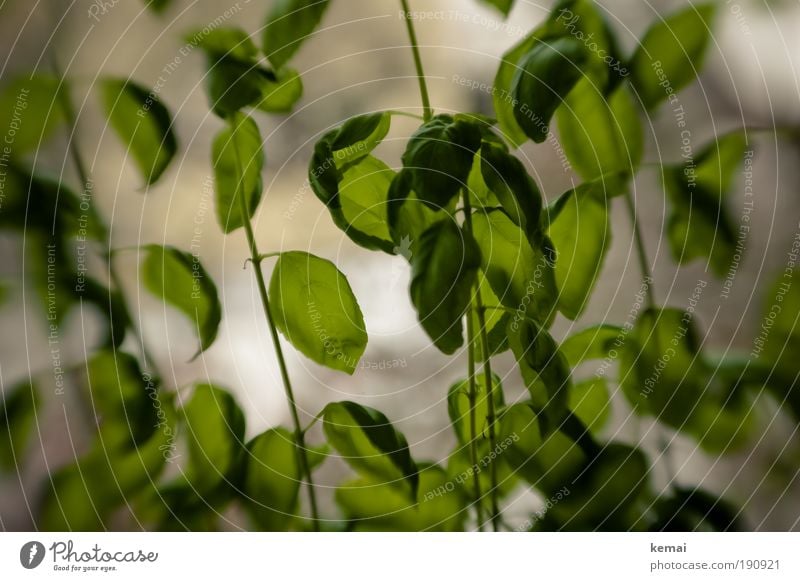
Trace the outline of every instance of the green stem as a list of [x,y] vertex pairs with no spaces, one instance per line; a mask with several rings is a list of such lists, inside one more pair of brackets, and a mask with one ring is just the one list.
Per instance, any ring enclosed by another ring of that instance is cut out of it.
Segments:
[[[479,462],[477,446],[477,412],[476,408],[477,400],[477,390],[475,370],[475,342],[474,323],[471,310],[467,317],[468,361],[468,371],[469,389],[468,398],[470,407],[469,414],[470,458],[473,469],[477,467]],[[479,474],[473,474],[475,505],[478,531],[483,533],[482,499]]]
[[[490,449],[492,454],[496,452],[496,414],[494,396],[494,385],[491,367],[491,357],[485,319],[485,315],[479,286],[475,289],[472,301],[475,307],[482,349],[482,361],[486,388],[487,408],[487,419]],[[489,463],[491,488],[490,493],[492,527],[494,532],[499,531],[498,480],[496,462],[493,461]],[[472,236],[472,210],[467,190],[462,190],[463,204],[465,217],[464,222],[467,233]]]
[[[241,190],[241,180],[238,181],[234,195],[238,198],[240,211],[246,235],[261,302],[270,333],[291,415],[294,428],[295,445],[299,464],[306,481],[308,494],[312,516],[312,525],[315,532],[320,530],[319,514],[312,474],[305,444],[305,433],[302,428],[294,394],[279,337],[270,308],[268,293],[261,263],[261,259],[264,255],[259,252],[246,200]],[[243,170],[235,134],[237,129],[235,119],[230,119],[234,134],[232,139],[237,168],[242,176]]]
[[429,121],[433,115],[433,111],[431,107],[428,91],[417,39],[412,18],[410,18],[410,10],[408,0],[400,0],[403,8],[403,14],[412,51],[419,84],[419,88],[423,107],[423,118],[425,122]]

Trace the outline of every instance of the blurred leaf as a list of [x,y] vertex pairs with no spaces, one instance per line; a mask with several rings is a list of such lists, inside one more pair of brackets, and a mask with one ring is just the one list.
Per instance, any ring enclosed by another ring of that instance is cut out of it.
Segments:
[[711,3],[691,5],[687,8],[655,23],[646,33],[633,57],[631,66],[632,70],[631,82],[646,109],[651,109],[668,98],[670,92],[677,92],[696,79],[698,70],[702,67],[707,46],[711,37],[711,32],[708,27],[714,15],[715,6]]
[[327,367],[352,374],[365,350],[368,338],[361,310],[346,278],[331,262],[307,253],[294,251],[282,253],[275,266],[269,288],[271,307],[276,326],[292,345],[312,360]]
[[259,59],[258,49],[248,34],[240,28],[228,27],[219,27],[211,29],[207,28],[193,30],[184,36],[187,42],[197,47],[209,55],[220,57],[226,56],[239,61],[255,64]]
[[693,163],[665,167],[663,177],[671,205],[668,230],[668,237],[673,257],[680,263],[687,263],[696,258],[706,259],[713,273],[718,277],[725,276],[737,250],[738,233],[731,222],[724,206],[724,199],[728,194],[736,168],[741,164],[747,145],[746,137],[742,132],[737,131],[721,137],[697,155]]
[[177,140],[173,130],[173,123],[170,113],[158,98],[156,94],[129,80],[123,79],[106,78],[101,81],[100,88],[103,105],[109,122],[131,154],[147,184],[150,185],[156,182],[167,168],[177,152]]
[[625,332],[622,327],[600,324],[585,328],[571,335],[560,345],[559,350],[566,358],[571,368],[575,368],[584,361],[607,358],[614,347],[620,347],[617,343],[624,340]]
[[280,69],[288,62],[319,24],[328,6],[328,0],[277,0],[272,6],[263,30],[263,49],[264,53],[275,68]]
[[611,245],[611,230],[608,200],[601,184],[589,182],[563,194],[556,203],[556,210],[549,215],[551,221],[548,233],[557,252],[557,259],[555,265],[555,276],[558,289],[558,306],[562,313],[571,320],[578,319],[587,305],[603,266],[606,256]]
[[200,341],[199,349],[193,357],[196,357],[210,346],[216,338],[222,315],[221,306],[218,297],[216,286],[201,264],[198,257],[175,248],[156,245],[148,245],[142,248],[146,253],[140,268],[145,287],[155,296],[180,311],[189,318]]
[[262,90],[262,98],[257,105],[258,109],[270,113],[286,113],[291,112],[297,102],[302,96],[304,91],[302,80],[299,74],[295,69],[287,68],[282,68],[275,72],[276,81],[267,80],[263,85]]
[[557,299],[553,265],[543,249],[530,247],[524,233],[502,212],[494,211],[483,214],[476,214],[473,218],[473,231],[480,250],[481,264],[492,290],[504,306],[516,312],[511,315],[516,319],[530,317],[547,326],[555,315],[555,303]]
[[483,3],[493,7],[500,11],[504,17],[507,17],[513,6],[515,0],[479,0]]
[[27,76],[19,76],[11,80],[0,92],[0,130],[4,135],[4,146],[10,150],[11,155],[18,157],[23,154],[39,149],[52,134],[64,121],[59,92],[66,89],[57,77],[41,74]]
[[0,469],[21,474],[26,447],[32,435],[33,429],[38,426],[36,422],[40,399],[36,386],[29,382],[24,382],[2,392],[2,401],[0,407]]
[[415,501],[410,501],[406,492],[400,487],[367,477],[362,477],[344,484],[336,490],[336,501],[357,531],[432,531],[453,532],[462,530],[466,515],[465,498],[456,491],[447,492],[448,481],[447,474],[437,466],[421,466],[419,474],[419,490]]
[[509,344],[519,366],[520,372],[531,396],[531,404],[537,412],[542,412],[550,423],[545,427],[549,430],[560,424],[566,414],[571,383],[570,369],[566,359],[559,351],[557,345],[548,332],[529,319],[524,320],[510,323],[508,328]]
[[460,228],[453,220],[443,220],[434,224],[423,233],[415,252],[411,258],[412,274],[410,293],[421,325],[438,349],[447,354],[452,354],[464,344],[462,319],[470,303],[481,258],[480,251],[474,239]]
[[[468,378],[452,384],[448,392],[448,411],[452,427],[460,443],[467,444],[471,441],[470,432],[471,416],[470,383]],[[475,400],[474,405],[475,413],[476,436],[480,439],[481,443],[485,443],[485,437],[488,432],[488,393],[485,374],[477,373],[475,379]],[[494,406],[497,411],[505,405],[501,380],[498,376],[493,375],[493,390]]]
[[241,205],[237,196],[244,194],[248,211],[248,218],[252,218],[260,202],[262,194],[262,179],[261,174],[264,164],[264,156],[261,136],[257,125],[249,116],[239,113],[232,115],[227,126],[216,135],[212,147],[212,162],[215,178],[216,208],[217,219],[224,233],[229,233],[243,226]]
[[608,385],[606,379],[601,377],[595,377],[575,384],[569,392],[569,408],[587,427],[591,433],[597,434],[608,422],[612,412]]
[[592,84],[591,79],[583,79],[566,98],[564,106],[559,108],[557,113],[560,141],[569,160],[578,174],[586,180],[598,180],[607,189],[609,197],[624,194],[629,176],[635,173],[642,159],[644,148],[642,129],[636,107],[626,86],[621,86],[609,95],[603,93],[602,88]]
[[665,532],[705,532],[742,531],[746,530],[743,523],[739,520],[739,511],[724,500],[713,495],[699,488],[694,489],[678,487],[672,490],[670,496],[659,498],[655,508],[657,519],[655,523],[651,526],[651,530]]
[[[504,309],[500,301],[494,293],[487,278],[483,275],[479,282],[479,291],[484,309],[484,318],[489,346],[489,356],[493,357],[509,349],[506,331],[508,324],[512,320],[512,315]],[[474,327],[478,333],[480,329],[480,322],[476,311],[472,311],[467,315],[472,317]],[[480,359],[484,359],[483,346],[479,341],[477,347]]]
[[475,123],[443,114],[435,117],[421,126],[410,138],[402,158],[404,168],[409,172],[411,187],[421,201],[436,210],[446,207],[465,185],[472,166],[474,156],[481,146],[481,131]]
[[323,428],[328,443],[336,449],[350,466],[364,476],[375,478],[380,482],[389,483],[401,488],[407,496],[414,500],[417,496],[419,478],[416,465],[410,455],[407,442],[404,436],[396,430],[386,416],[377,410],[348,401],[329,403],[322,412]]
[[502,147],[496,144],[484,142],[481,149],[481,174],[486,186],[500,203],[510,219],[525,232],[527,238],[532,247],[536,247],[541,237],[540,221],[542,206],[542,197],[538,187],[521,162]]
[[586,60],[586,54],[582,45],[577,39],[570,37],[563,37],[537,43],[520,61],[518,70],[512,82],[514,101],[514,115],[517,123],[524,133],[537,144],[546,141],[549,130],[549,123],[556,110],[583,75],[581,68]]
[[162,13],[172,4],[173,0],[144,0],[147,6],[154,12],[158,13]]

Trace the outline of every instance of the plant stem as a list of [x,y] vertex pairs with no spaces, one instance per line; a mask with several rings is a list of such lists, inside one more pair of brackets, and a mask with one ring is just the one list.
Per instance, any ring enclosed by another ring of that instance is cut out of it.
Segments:
[[[293,391],[277,329],[274,322],[270,307],[268,294],[261,262],[263,255],[259,252],[245,197],[241,190],[242,180],[240,179],[236,186],[234,195],[238,198],[240,211],[245,231],[261,302],[277,359],[294,427],[295,446],[299,465],[306,480],[308,495],[312,517],[312,526],[315,531],[320,531],[319,514],[312,474],[305,444],[305,433],[302,428]],[[230,119],[233,133],[232,141],[236,162],[240,175],[243,175],[243,166],[241,161],[235,134],[237,130],[235,119]]]
[[416,35],[412,19],[410,16],[410,10],[408,0],[400,0],[403,10],[404,18],[411,47],[419,84],[419,88],[423,107],[423,118],[425,122],[429,121],[433,116],[433,112],[430,103],[426,80],[424,72]]
[[[53,71],[62,84],[58,94],[59,102],[64,115],[70,132],[68,150],[81,184],[81,188],[85,191],[90,187],[91,181],[87,167],[81,155],[76,142],[77,126],[77,118],[70,92],[70,88],[61,71],[55,56],[51,56],[51,63]],[[102,255],[107,265],[109,278],[113,287],[119,292],[122,298],[121,303],[124,313],[125,319],[130,322],[131,330],[138,342],[144,368],[153,371],[158,375],[155,365],[155,360],[147,350],[142,332],[135,323],[123,295],[123,286],[112,256],[110,234],[105,224],[99,223],[99,227],[108,247]],[[111,309],[111,303],[109,298],[109,309]],[[116,330],[112,329],[112,334]]]
[[[495,454],[496,446],[496,414],[494,398],[494,385],[491,367],[491,357],[485,319],[485,315],[479,286],[475,289],[472,301],[477,316],[478,330],[481,342],[482,360],[486,388],[487,408],[487,421],[491,454]],[[491,512],[490,517],[494,533],[499,530],[499,517],[497,469],[495,461],[489,463],[491,488],[490,492]],[[463,204],[465,217],[464,222],[467,233],[472,236],[472,211],[468,191],[462,190]]]
[[[467,317],[468,363],[468,371],[469,389],[468,398],[470,407],[469,414],[470,459],[474,471],[478,465],[477,434],[476,404],[477,402],[477,391],[475,371],[475,342],[474,323],[471,310]],[[479,474],[473,474],[475,505],[478,531],[483,533],[483,517],[481,504],[482,499]]]

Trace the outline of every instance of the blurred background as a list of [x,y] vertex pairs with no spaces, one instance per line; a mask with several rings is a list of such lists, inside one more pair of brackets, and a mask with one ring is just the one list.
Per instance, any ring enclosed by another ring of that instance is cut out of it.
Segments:
[[[224,237],[214,218],[210,145],[222,122],[211,114],[202,85],[206,64],[200,53],[183,54],[182,34],[216,21],[246,29],[257,40],[269,0],[178,0],[159,18],[136,0],[47,0],[38,2],[0,1],[1,82],[33,70],[49,71],[52,54],[75,83],[79,130],[76,138],[94,181],[94,205],[111,226],[112,247],[131,249],[146,243],[170,244],[185,249],[197,243],[202,260],[220,290],[224,311],[222,330],[214,346],[193,362],[196,340],[186,320],[141,290],[135,249],[117,254],[125,291],[166,387],[177,390],[208,380],[233,390],[247,415],[249,436],[275,425],[289,425],[289,414],[251,271],[243,266],[248,253],[243,231]],[[408,297],[409,268],[405,259],[359,249],[337,229],[308,186],[306,172],[314,142],[324,132],[354,114],[387,109],[419,111],[418,88],[397,0],[341,0],[333,2],[319,31],[303,47],[293,64],[301,72],[306,92],[295,112],[284,117],[255,115],[266,141],[265,197],[254,220],[261,251],[306,250],[332,260],[346,274],[362,307],[370,339],[364,359],[352,377],[318,366],[288,347],[288,362],[305,424],[329,401],[350,399],[381,409],[409,439],[414,458],[443,463],[455,441],[447,421],[447,387],[465,375],[466,353],[447,358],[434,349],[419,327]],[[699,280],[708,281],[696,309],[705,344],[713,351],[751,351],[764,308],[766,289],[786,264],[788,251],[800,228],[800,150],[789,141],[777,141],[773,127],[800,127],[800,3],[795,0],[720,0],[712,44],[700,82],[680,94],[697,145],[744,124],[753,151],[754,210],[745,253],[728,297],[700,262],[678,270],[665,245],[666,204],[657,169],[644,169],[635,181],[635,196],[655,274],[658,301],[685,309]],[[56,395],[53,363],[42,306],[25,279],[32,266],[24,261],[25,238],[0,233],[0,276],[8,295],[0,310],[0,382],[4,390],[27,377],[35,377],[46,393],[34,437],[17,472],[0,476],[0,527],[5,530],[30,530],[41,490],[49,474],[86,450],[88,430],[72,394]],[[740,452],[720,458],[707,456],[689,439],[660,432],[646,419],[631,418],[620,394],[608,435],[642,445],[658,457],[662,440],[671,441],[667,454],[682,484],[699,484],[743,507],[748,527],[758,530],[800,530],[800,487],[796,478],[800,444],[793,424],[769,401],[760,402],[757,412],[764,434]],[[415,0],[411,7],[433,15],[416,23],[434,108],[438,111],[492,111],[490,90],[472,87],[473,82],[491,84],[501,55],[546,16],[552,3],[519,0],[507,21],[477,0]],[[145,86],[161,85],[159,95],[175,116],[180,158],[154,187],[146,188],[100,111],[93,85],[103,76],[132,77]],[[559,317],[552,333],[559,339],[594,322],[624,322],[640,286],[630,227],[622,205],[614,208],[612,249],[586,314],[576,323]],[[686,0],[599,1],[629,54],[651,20],[687,4]],[[528,143],[519,151],[550,201],[579,181],[563,166],[558,146]],[[98,312],[74,309],[61,330],[60,356],[65,367],[80,363],[99,341]],[[663,108],[646,122],[646,163],[679,161],[681,138],[670,110]],[[36,152],[35,166],[78,185],[61,138]],[[396,116],[389,136],[376,154],[396,168],[404,143],[418,122]],[[333,511],[331,491],[349,472],[342,462],[327,462],[317,474],[317,485],[325,487],[323,511]],[[509,403],[526,392],[508,353],[497,359]],[[522,491],[507,502],[508,519],[523,518],[540,499]],[[746,175],[738,171],[728,209],[736,226],[743,211]],[[243,527],[240,514],[224,514],[225,528]],[[667,469],[658,464],[652,473],[657,482],[667,483]],[[102,274],[103,264],[89,265]]]

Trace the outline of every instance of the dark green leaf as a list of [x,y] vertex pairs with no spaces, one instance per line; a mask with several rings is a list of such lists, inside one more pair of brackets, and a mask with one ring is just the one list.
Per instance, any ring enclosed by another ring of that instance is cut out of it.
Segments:
[[529,53],[521,59],[519,69],[512,82],[514,102],[514,115],[517,123],[524,133],[536,143],[544,142],[549,132],[549,124],[553,114],[583,75],[581,68],[587,59],[583,45],[577,39],[570,37],[563,37],[537,43]]
[[177,140],[173,130],[173,123],[169,112],[154,93],[137,84],[125,79],[104,79],[100,85],[102,100],[109,122],[128,149],[148,185],[155,183],[170,164],[177,150]]
[[557,252],[557,260],[555,266],[555,275],[558,288],[558,299],[559,309],[564,315],[573,320],[577,319],[586,307],[604,263],[605,258],[611,245],[611,227],[609,217],[609,204],[601,183],[588,183],[569,191],[558,200],[557,212],[551,213],[548,233]]
[[362,475],[378,479],[378,481],[393,484],[402,488],[407,496],[414,500],[417,496],[418,482],[418,470],[410,455],[405,437],[395,429],[389,420],[380,411],[351,402],[346,401],[327,404],[323,411],[323,429],[329,444],[335,448],[346,462]]
[[329,261],[304,252],[287,252],[280,255],[272,275],[269,290],[272,311],[277,327],[295,348],[317,363],[350,374],[354,372],[367,344],[367,335],[362,314],[357,301],[345,276]]
[[38,391],[34,384],[28,382],[20,384],[2,392],[2,401],[0,407],[0,469],[21,473],[27,445],[37,424],[36,419],[39,406],[39,396]]
[[742,531],[746,530],[738,515],[740,511],[725,501],[699,488],[694,489],[679,487],[672,490],[670,496],[659,498],[655,508],[657,520],[651,527],[652,531],[673,532],[713,532]]
[[692,82],[702,66],[706,49],[711,37],[709,26],[715,11],[715,6],[709,3],[693,5],[653,25],[646,33],[632,60],[632,73],[631,82],[646,109],[651,109]]
[[419,241],[418,250],[411,256],[412,274],[410,292],[412,302],[416,308],[421,325],[434,343],[443,353],[452,354],[464,343],[462,318],[465,314],[471,299],[481,258],[480,249],[472,237],[460,229],[456,223],[450,220],[441,220],[426,230]]
[[255,64],[258,60],[258,49],[248,34],[240,28],[228,27],[218,27],[211,30],[205,29],[196,30],[185,35],[186,41],[204,51],[207,55],[217,57],[228,57],[244,63]]
[[297,51],[305,40],[311,35],[320,22],[329,4],[328,0],[277,0],[273,5],[268,15],[263,34],[263,52],[276,69],[282,68]]
[[[171,4],[173,0],[144,0],[147,6],[154,12],[159,14],[165,11]],[[90,9],[90,15],[91,13],[91,7]]]
[[179,310],[189,318],[200,341],[200,345],[195,357],[210,346],[216,338],[222,315],[221,306],[218,297],[216,286],[196,256],[175,248],[156,245],[149,245],[143,248],[146,254],[141,266],[141,274],[145,287],[154,295]]
[[724,136],[702,151],[691,164],[665,167],[663,177],[671,203],[668,234],[672,254],[679,263],[686,263],[698,258],[706,259],[713,272],[719,277],[725,276],[737,250],[738,234],[725,211],[724,200],[728,193],[736,168],[740,165],[747,146],[745,134],[737,131]]
[[261,136],[257,125],[249,116],[239,113],[232,115],[227,126],[218,133],[214,140],[212,148],[212,163],[215,177],[216,215],[223,232],[229,233],[243,226],[241,205],[238,196],[244,194],[248,211],[248,219],[254,215],[262,196],[262,181],[261,174],[264,163],[264,156]]
[[437,210],[446,207],[465,185],[472,166],[474,156],[481,145],[481,131],[474,123],[462,119],[456,120],[448,115],[438,115],[420,127],[412,136],[402,157],[404,168],[409,172],[411,187],[420,200]]
[[40,147],[64,120],[59,92],[66,87],[60,87],[60,79],[47,75],[38,74],[31,76],[19,76],[8,83],[0,93],[0,129],[4,136],[4,146],[8,148],[13,156],[19,156]]

